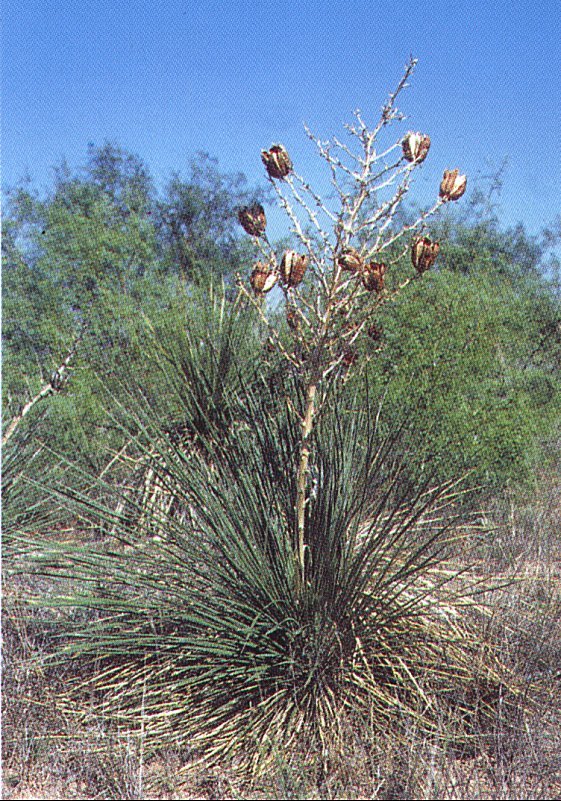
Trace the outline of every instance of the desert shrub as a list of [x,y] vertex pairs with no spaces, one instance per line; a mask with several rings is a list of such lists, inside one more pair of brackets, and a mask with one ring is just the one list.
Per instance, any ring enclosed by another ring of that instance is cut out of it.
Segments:
[[387,418],[397,411],[423,409],[423,421],[419,428],[418,459],[440,460],[439,476],[444,479],[472,469],[479,480],[488,489],[498,490],[509,483],[531,482],[533,472],[545,455],[542,444],[557,429],[560,388],[556,369],[545,351],[553,345],[541,341],[535,314],[551,305],[548,314],[555,315],[555,303],[544,285],[541,294],[526,278],[513,283],[495,271],[481,271],[466,275],[443,269],[430,275],[428,279],[400,297],[391,308],[381,309],[378,318],[384,332],[383,347],[379,353],[369,362],[371,380],[384,400]]

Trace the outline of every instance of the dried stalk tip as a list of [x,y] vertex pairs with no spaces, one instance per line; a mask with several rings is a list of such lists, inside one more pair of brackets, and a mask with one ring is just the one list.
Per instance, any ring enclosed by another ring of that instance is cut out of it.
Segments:
[[438,242],[433,242],[427,237],[418,237],[412,242],[411,257],[413,266],[420,275],[425,272],[435,263],[439,250],[440,246]]
[[467,182],[467,177],[464,175],[459,175],[459,169],[453,170],[445,170],[443,176],[440,186],[440,196],[445,202],[458,200],[465,193]]
[[419,164],[426,159],[431,143],[430,136],[419,133],[409,132],[402,141],[402,148],[404,157],[407,161]]
[[362,280],[365,287],[368,291],[375,291],[378,293],[382,292],[384,288],[384,276],[387,270],[387,266],[383,263],[370,262],[366,266],[362,275]]
[[264,209],[261,204],[256,203],[249,206],[240,208],[238,212],[238,219],[241,225],[249,235],[259,237],[264,233],[267,223]]
[[268,175],[272,178],[280,179],[284,178],[289,174],[293,167],[292,162],[284,146],[277,144],[273,144],[269,150],[263,150],[261,156],[263,162],[266,168]]
[[268,265],[262,262],[258,261],[255,265],[250,277],[250,283],[255,294],[260,295],[269,292],[277,281],[278,277],[275,271]]
[[295,287],[299,285],[303,279],[308,263],[308,257],[305,255],[300,255],[291,250],[287,250],[283,255],[280,268],[281,276],[284,283],[287,287]]
[[337,258],[337,264],[343,271],[356,272],[362,270],[364,266],[364,261],[358,251],[354,248],[347,246]]

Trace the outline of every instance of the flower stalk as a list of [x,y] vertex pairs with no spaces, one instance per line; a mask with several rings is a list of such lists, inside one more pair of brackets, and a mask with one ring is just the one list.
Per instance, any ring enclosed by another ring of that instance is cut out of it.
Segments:
[[[261,207],[249,207],[239,218],[245,230],[252,234],[268,266],[255,267],[250,281],[256,295],[252,295],[239,280],[240,291],[257,307],[271,334],[269,341],[296,370],[302,387],[303,406],[299,412],[300,438],[296,469],[295,560],[298,565],[298,586],[302,591],[306,586],[306,506],[308,502],[308,471],[313,430],[335,380],[348,377],[349,371],[361,363],[355,345],[363,334],[379,341],[381,332],[375,321],[376,308],[394,299],[412,280],[419,279],[435,262],[440,244],[424,236],[425,222],[447,202],[461,198],[468,180],[457,171],[446,171],[434,204],[420,213],[411,224],[397,224],[397,214],[411,188],[414,174],[430,153],[431,139],[426,133],[402,133],[393,144],[379,147],[379,140],[393,124],[404,120],[395,103],[414,70],[417,61],[411,58],[396,89],[390,95],[375,126],[369,126],[360,110],[354,111],[354,122],[345,126],[350,142],[344,142],[336,137],[326,141],[304,128],[328,167],[335,200],[325,198],[295,171],[292,159],[284,145],[277,144],[262,152],[262,160],[279,204],[288,217],[291,232],[305,252],[286,250],[280,259],[264,233],[265,217]],[[290,344],[269,324],[261,296],[275,285],[282,289],[286,306]],[[392,281],[391,267],[409,252],[414,274],[400,282]],[[396,249],[406,242],[396,260]]]

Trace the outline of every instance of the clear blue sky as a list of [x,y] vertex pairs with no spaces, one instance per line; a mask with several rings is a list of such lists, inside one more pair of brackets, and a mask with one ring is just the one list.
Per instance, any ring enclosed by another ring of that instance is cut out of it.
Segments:
[[411,52],[420,61],[410,89],[400,103],[409,118],[404,128],[429,132],[434,145],[420,178],[419,190],[432,193],[443,168],[458,166],[471,177],[490,172],[509,157],[501,203],[504,223],[524,221],[532,233],[561,212],[561,0],[431,0],[369,0],[323,3],[310,0],[284,0],[255,2],[202,0],[3,0],[3,81],[2,170],[5,189],[28,171],[39,189],[49,185],[52,166],[65,157],[74,168],[85,161],[87,144],[112,140],[143,158],[160,186],[174,170],[185,171],[190,158],[200,149],[218,157],[221,171],[244,171],[253,183],[262,178],[259,150],[278,140],[286,145],[303,173],[311,153],[301,125],[304,120],[322,137],[338,132],[356,106],[373,119]]

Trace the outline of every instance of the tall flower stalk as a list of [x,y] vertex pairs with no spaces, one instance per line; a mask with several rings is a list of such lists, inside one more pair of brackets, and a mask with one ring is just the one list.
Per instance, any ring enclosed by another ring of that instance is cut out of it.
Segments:
[[[468,180],[457,171],[445,171],[437,200],[410,224],[397,224],[398,212],[411,188],[413,175],[427,157],[432,140],[425,134],[409,132],[388,146],[379,146],[388,128],[404,119],[396,104],[417,63],[411,58],[400,81],[383,106],[377,123],[370,125],[359,110],[354,112],[354,123],[346,125],[348,143],[336,137],[323,141],[306,128],[306,132],[329,169],[335,200],[326,201],[296,169],[284,146],[277,144],[261,154],[278,203],[288,217],[290,229],[304,253],[286,252],[279,263],[265,231],[264,215],[259,214],[259,228],[255,224],[256,208],[241,209],[240,220],[246,231],[252,234],[265,262],[258,262],[252,274],[251,291],[239,277],[239,289],[257,308],[282,356],[295,367],[303,390],[304,405],[297,411],[300,419],[300,442],[297,465],[297,480],[295,549],[300,587],[306,584],[306,513],[311,434],[335,378],[352,369],[357,360],[355,345],[366,332],[376,330],[376,310],[401,292],[411,281],[418,280],[435,261],[439,245],[420,235],[427,220],[447,201],[460,199]],[[278,282],[282,288],[291,338],[288,347],[277,328],[268,320],[262,297]],[[410,251],[413,268],[411,276],[387,289],[384,275]],[[294,278],[294,266],[300,266]]]

